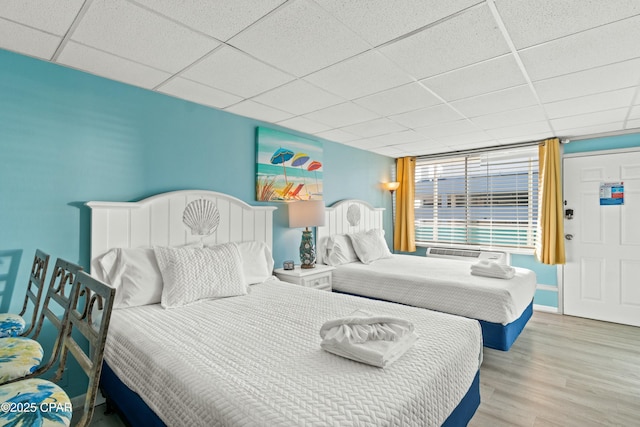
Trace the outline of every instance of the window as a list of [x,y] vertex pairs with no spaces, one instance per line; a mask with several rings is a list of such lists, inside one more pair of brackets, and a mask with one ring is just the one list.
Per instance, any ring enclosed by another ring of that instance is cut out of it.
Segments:
[[436,159],[418,158],[416,163],[415,182],[416,186],[415,215],[416,240],[418,244],[439,243],[530,248],[534,248],[538,200],[538,161],[537,147],[528,147]]

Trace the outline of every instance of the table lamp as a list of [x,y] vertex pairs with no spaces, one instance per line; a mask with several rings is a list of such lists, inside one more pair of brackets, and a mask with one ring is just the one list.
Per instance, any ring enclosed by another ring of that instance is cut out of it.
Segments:
[[299,228],[306,227],[302,234],[302,238],[300,248],[300,252],[301,268],[308,269],[315,268],[316,258],[315,248],[312,233],[309,227],[319,226],[324,225],[325,217],[325,209],[323,200],[296,201],[288,204],[289,220],[289,228]]

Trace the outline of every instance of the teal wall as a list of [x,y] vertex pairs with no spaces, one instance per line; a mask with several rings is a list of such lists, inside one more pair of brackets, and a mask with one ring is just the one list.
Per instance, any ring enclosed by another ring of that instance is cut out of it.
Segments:
[[[19,312],[35,248],[40,248],[50,253],[53,259],[60,256],[89,268],[90,212],[83,204],[89,200],[134,201],[162,192],[181,189],[204,189],[225,192],[256,206],[255,197],[255,130],[258,125],[289,131],[282,128],[23,56],[0,49],[0,309]],[[327,205],[345,198],[360,198],[376,206],[386,206],[385,227],[390,237],[390,197],[378,187],[380,182],[388,180],[394,163],[393,159],[320,139],[324,147],[324,197]],[[302,231],[287,228],[286,207],[279,203],[274,218],[274,258],[278,266],[285,259],[296,259]],[[71,396],[82,394],[84,386],[81,374],[72,369],[62,384]],[[52,340],[50,334],[45,339],[45,350]]]

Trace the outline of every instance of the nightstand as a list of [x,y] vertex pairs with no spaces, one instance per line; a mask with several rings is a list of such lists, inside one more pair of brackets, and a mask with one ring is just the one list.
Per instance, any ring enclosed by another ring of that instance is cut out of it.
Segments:
[[301,269],[299,265],[296,265],[294,270],[284,270],[282,267],[274,270],[275,275],[281,280],[290,283],[322,290],[331,291],[332,289],[332,271],[336,268],[331,266],[318,264],[315,268],[309,269]]

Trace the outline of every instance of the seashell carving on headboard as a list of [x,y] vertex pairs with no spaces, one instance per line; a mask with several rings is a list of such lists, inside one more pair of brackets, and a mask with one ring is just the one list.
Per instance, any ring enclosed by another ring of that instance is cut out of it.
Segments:
[[352,226],[356,226],[360,223],[361,215],[361,210],[359,206],[355,204],[351,204],[347,209],[347,213],[346,214],[348,223]]
[[185,207],[183,214],[183,223],[190,228],[192,235],[209,236],[215,232],[220,222],[220,215],[216,206],[212,201],[204,199],[199,199],[191,202]]

